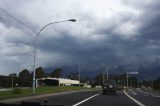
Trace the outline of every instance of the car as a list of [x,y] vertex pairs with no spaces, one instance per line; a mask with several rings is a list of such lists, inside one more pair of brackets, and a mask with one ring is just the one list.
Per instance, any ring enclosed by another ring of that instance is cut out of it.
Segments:
[[116,91],[116,84],[115,80],[107,80],[106,82],[105,80],[102,87],[103,91],[102,89],[103,94],[112,94],[116,95],[117,94]]

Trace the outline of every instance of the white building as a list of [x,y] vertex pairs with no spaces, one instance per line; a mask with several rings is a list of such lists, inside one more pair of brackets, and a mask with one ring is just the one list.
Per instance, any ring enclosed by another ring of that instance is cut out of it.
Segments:
[[62,78],[52,78],[48,77],[46,78],[42,78],[36,79],[36,87],[42,86],[46,86],[44,85],[49,86],[66,86],[75,85],[75,86],[79,85],[79,81],[78,80],[74,80]]

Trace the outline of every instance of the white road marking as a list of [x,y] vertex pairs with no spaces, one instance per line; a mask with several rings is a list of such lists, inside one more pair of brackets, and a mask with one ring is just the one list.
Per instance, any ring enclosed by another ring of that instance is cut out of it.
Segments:
[[126,95],[128,97],[140,106],[146,106],[140,102],[139,101],[135,99],[131,96],[125,92],[125,89],[124,92]]
[[153,94],[151,93],[142,91],[139,89],[136,90],[138,91],[149,95]]
[[[147,97],[148,95],[151,95],[152,97],[160,97],[160,95],[154,94],[152,93],[142,91],[143,90],[137,89],[137,91],[144,93],[144,94],[147,94]],[[145,96],[146,96],[146,95]]]
[[156,95],[152,95],[150,96],[156,97],[160,97],[160,96]]
[[138,93],[134,92],[131,88],[131,92],[135,95]]
[[71,106],[77,106],[89,100],[90,99],[91,99],[103,93],[99,93],[97,94],[96,94],[90,97],[79,102]]
[[134,92],[133,92],[134,95],[138,94]]

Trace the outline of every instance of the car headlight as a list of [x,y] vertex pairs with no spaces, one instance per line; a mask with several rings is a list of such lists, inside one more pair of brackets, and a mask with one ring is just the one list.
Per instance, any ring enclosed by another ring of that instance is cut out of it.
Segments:
[[113,85],[111,84],[109,84],[109,88],[113,88]]

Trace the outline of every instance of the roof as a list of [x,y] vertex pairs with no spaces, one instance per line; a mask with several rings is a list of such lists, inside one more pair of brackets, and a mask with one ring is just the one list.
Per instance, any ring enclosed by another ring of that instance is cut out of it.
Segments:
[[51,80],[55,80],[59,81],[59,84],[79,84],[79,81],[78,80],[74,80],[63,78],[54,78],[49,77],[45,78],[40,78],[35,80],[47,80],[45,79]]

